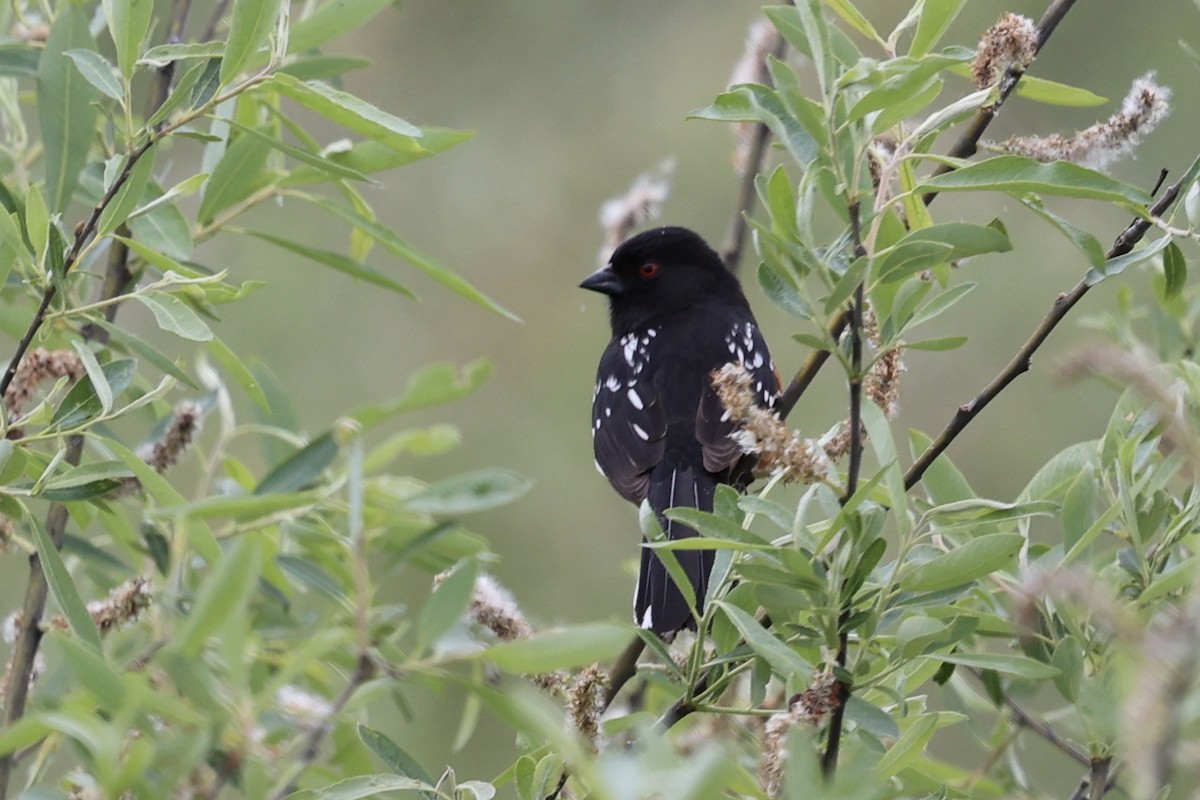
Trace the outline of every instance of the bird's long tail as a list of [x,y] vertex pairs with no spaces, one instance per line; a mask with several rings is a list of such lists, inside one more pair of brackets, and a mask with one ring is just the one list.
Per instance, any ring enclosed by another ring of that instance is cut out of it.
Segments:
[[[656,551],[643,547],[635,601],[635,618],[640,626],[660,634],[667,634],[696,625],[683,594],[672,579]],[[663,513],[666,509],[676,507],[693,507],[703,511],[712,511],[716,480],[704,470],[674,466],[659,465],[651,475],[647,498],[669,540],[698,536],[694,529],[680,522],[667,519]],[[674,550],[673,554],[694,590],[698,612],[703,613],[703,604],[714,559],[712,550]]]

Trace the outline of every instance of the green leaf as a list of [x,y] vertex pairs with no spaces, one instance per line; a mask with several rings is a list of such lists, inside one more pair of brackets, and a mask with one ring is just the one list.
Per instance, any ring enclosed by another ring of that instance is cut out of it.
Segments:
[[933,351],[946,351],[958,348],[967,343],[969,337],[963,336],[948,336],[928,339],[909,343],[905,342],[904,348],[912,350]]
[[160,328],[188,340],[206,342],[213,339],[213,335],[207,324],[187,305],[174,296],[163,293],[143,294],[139,293],[131,296],[151,310]]
[[973,653],[953,653],[927,656],[928,659],[998,672],[1032,680],[1042,680],[1055,677],[1059,674],[1059,670],[1052,666],[1022,655],[1008,654]]
[[37,78],[38,115],[44,148],[44,160],[49,207],[52,213],[62,213],[71,200],[95,134],[97,109],[93,104],[96,94],[92,87],[64,55],[70,49],[96,50],[95,44],[89,32],[87,20],[80,6],[67,3],[54,23],[40,60]]
[[421,151],[422,146],[419,140],[423,133],[419,128],[359,98],[318,81],[304,82],[285,74],[276,74],[267,85],[312,111],[348,129],[364,135],[400,152]]
[[1072,636],[1065,636],[1054,648],[1051,664],[1059,672],[1053,679],[1056,686],[1065,699],[1074,704],[1077,700],[1080,683],[1083,675],[1084,663],[1084,654],[1080,643]]
[[819,144],[801,122],[790,111],[776,92],[760,85],[748,84],[719,95],[710,106],[692,111],[687,118],[730,122],[741,121],[762,121],[785,146],[800,166],[806,169],[813,164],[821,153]]
[[314,167],[335,177],[370,183],[377,183],[366,175],[329,159],[319,154],[310,152],[285,142],[275,136],[266,134],[255,128],[244,125],[233,119],[222,119],[226,124],[248,136],[261,139],[270,147],[301,162]]
[[140,338],[118,326],[112,324],[101,318],[97,318],[90,321],[106,331],[114,342],[126,348],[154,366],[165,374],[170,375],[192,389],[199,389],[198,385],[194,382],[188,374],[181,369],[165,355]]
[[464,398],[477,390],[491,373],[491,363],[480,358],[465,365],[460,372],[455,365],[448,363],[435,363],[421,368],[410,377],[404,393],[393,402],[380,406],[365,406],[354,411],[349,415],[365,428],[370,428],[396,415],[443,404]]
[[7,42],[0,44],[0,76],[13,77],[24,77],[36,75],[38,70],[40,55],[40,50],[25,44]]
[[1087,284],[1092,286],[1108,278],[1118,275],[1131,266],[1137,265],[1154,257],[1168,247],[1172,242],[1171,236],[1163,236],[1144,246],[1136,249],[1124,255],[1106,260],[1100,269],[1089,269],[1085,277]]
[[115,231],[140,204],[145,194],[147,185],[152,173],[157,147],[152,147],[144,152],[133,166],[129,177],[117,191],[111,202],[101,212],[97,228],[97,237],[103,237]]
[[371,59],[347,56],[319,55],[308,55],[292,60],[280,67],[279,71],[303,81],[339,78],[349,72],[367,67],[374,63]]
[[489,509],[512,502],[526,493],[532,485],[530,481],[511,471],[502,469],[484,469],[441,480],[405,500],[406,505],[413,510],[436,514],[463,514]]
[[944,223],[913,231],[903,237],[890,251],[880,257],[876,269],[878,279],[885,282],[896,282],[917,273],[957,259],[988,253],[1010,251],[1012,247],[1008,237],[996,228],[966,223]]
[[871,39],[882,46],[886,44],[872,25],[855,6],[850,0],[821,0],[824,4],[830,8],[852,28],[862,35]]
[[292,240],[257,231],[246,231],[251,235],[322,264],[335,270],[416,300],[416,295],[406,287],[387,276],[362,263],[336,252],[304,246]]
[[1024,542],[1024,537],[1015,533],[995,533],[977,537],[927,562],[913,566],[902,579],[902,585],[905,591],[918,592],[930,592],[966,584],[1005,567],[1013,561]]
[[1110,178],[1102,174],[1068,162],[1041,163],[1022,156],[1005,155],[970,164],[953,171],[929,178],[917,189],[917,193],[996,190],[1020,196],[1032,192],[1055,196],[1074,197],[1112,202],[1127,206],[1144,206],[1153,199],[1143,190]]
[[[422,129],[421,150],[412,152],[399,152],[373,140],[364,140],[353,143],[347,150],[325,150],[325,156],[327,160],[364,174],[369,175],[409,164],[432,156],[473,138],[474,132],[468,131],[428,127]],[[297,186],[329,179],[328,173],[311,167],[301,167],[282,181],[284,186]]]
[[609,659],[619,653],[628,643],[632,635],[631,626],[609,623],[590,623],[542,631],[527,639],[504,642],[492,646],[480,653],[484,660],[512,673],[525,675],[543,673],[585,665]]
[[806,681],[812,670],[812,666],[803,658],[779,639],[764,629],[755,618],[740,608],[724,601],[718,601],[714,604],[720,608],[755,654],[764,660],[778,676],[785,680],[794,676]]
[[211,223],[218,214],[245,199],[268,183],[270,177],[265,173],[266,159],[272,147],[265,138],[243,135],[233,140],[213,170],[205,187],[198,213],[198,219],[201,224]]
[[910,329],[935,318],[955,304],[967,294],[975,288],[976,284],[972,283],[964,283],[951,288],[943,292],[916,311],[912,318],[904,328]]
[[1187,278],[1187,265],[1181,249],[1175,242],[1171,241],[1163,252],[1163,264],[1165,276],[1164,298],[1170,299],[1178,295],[1186,284]]
[[308,51],[350,32],[361,28],[383,10],[393,4],[395,0],[327,0],[305,18],[292,24],[289,34],[288,49],[289,54]]
[[902,734],[880,759],[873,771],[874,779],[882,782],[904,770],[917,760],[923,753],[937,726],[938,717],[932,713],[909,720],[909,724]]
[[924,0],[920,18],[909,52],[911,57],[921,57],[931,52],[966,3],[966,0]]
[[298,451],[288,459],[274,468],[259,484],[254,491],[254,495],[276,494],[300,491],[310,486],[325,468],[329,466],[339,453],[339,447],[331,433],[325,433]]
[[122,87],[115,74],[115,69],[104,57],[94,50],[80,49],[72,49],[63,53],[72,60],[82,76],[90,84],[106,96],[120,103],[124,101]]
[[[396,774],[431,784],[435,781],[424,768],[411,756],[388,737],[382,733],[359,723],[356,728],[360,739],[380,760]],[[435,795],[427,793],[426,797],[434,800]]]
[[71,576],[62,560],[59,552],[41,523],[33,514],[28,519],[32,532],[39,559],[42,565],[50,592],[62,611],[75,635],[99,653],[101,646],[98,630],[91,616],[82,600]]
[[462,617],[471,602],[478,573],[478,565],[474,559],[465,559],[440,583],[422,608],[417,623],[419,650],[435,645]]
[[1079,228],[1064,218],[1048,210],[1038,196],[1031,195],[1021,198],[1022,203],[1069,238],[1075,246],[1081,250],[1087,258],[1093,268],[1102,269],[1106,258],[1104,249],[1098,240],[1089,233]]
[[143,55],[139,63],[158,68],[179,60],[196,59],[210,59],[217,58],[223,55],[225,50],[225,44],[222,40],[206,42],[169,43],[155,46],[146,51]]
[[91,382],[94,391],[100,403],[102,413],[106,414],[112,409],[114,398],[113,393],[94,354],[81,340],[73,340],[72,345],[84,366],[87,375]]
[[116,713],[122,710],[128,693],[121,677],[105,657],[97,646],[88,646],[76,638],[65,636],[55,636],[56,645],[62,648],[64,661],[74,675],[76,680],[96,697],[102,707],[111,713]]
[[212,496],[190,504],[169,506],[158,509],[154,512],[157,516],[166,517],[179,516],[190,519],[208,519],[220,517],[229,517],[241,521],[256,520],[269,515],[311,507],[321,498],[316,491],[289,493],[256,494],[236,496]]
[[760,286],[766,296],[780,308],[786,312],[802,319],[811,320],[815,319],[815,312],[793,284],[785,279],[764,263],[758,266],[757,275]]
[[434,792],[434,787],[427,783],[410,778],[396,775],[360,775],[343,780],[321,789],[297,791],[287,796],[288,800],[360,800],[364,798],[375,797],[388,792],[413,791]]
[[230,372],[250,398],[262,411],[271,414],[272,408],[258,380],[251,371],[242,361],[235,352],[226,345],[215,335],[207,345],[209,351],[224,368]]
[[258,584],[262,547],[255,533],[243,533],[235,547],[225,553],[202,584],[199,595],[179,626],[172,647],[188,658],[196,658],[200,653],[208,637],[215,634],[233,618],[244,613],[244,608]]
[[1049,105],[1065,107],[1092,107],[1102,105],[1108,102],[1107,98],[1098,95],[1088,90],[1025,74],[1017,85],[1016,94],[1024,99]]
[[220,70],[220,85],[228,85],[255,56],[257,52],[266,42],[276,24],[284,0],[234,0],[230,24]]
[[[67,394],[52,418],[50,425],[63,429],[70,429],[101,413],[102,404],[98,393],[89,376],[78,382]],[[112,397],[117,397],[128,387],[136,373],[136,361],[129,359],[122,359],[105,363],[101,368],[102,377],[107,383]]]
[[517,316],[486,296],[461,277],[433,261],[407,244],[396,233],[374,221],[324,198],[311,198],[314,202],[330,211],[418,269],[437,282],[459,295],[483,307],[515,321],[521,321]]
[[132,77],[142,42],[146,39],[154,7],[154,0],[104,0],[103,5],[110,32],[114,42],[120,71],[126,80]]

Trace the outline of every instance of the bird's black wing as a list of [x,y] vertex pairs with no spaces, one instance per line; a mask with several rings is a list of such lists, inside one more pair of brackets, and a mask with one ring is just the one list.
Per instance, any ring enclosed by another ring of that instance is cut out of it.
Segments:
[[[780,392],[779,378],[765,342],[752,318],[738,318],[731,323],[723,339],[728,355],[727,363],[741,363],[749,373],[755,403],[762,408],[774,408]],[[723,407],[710,379],[702,393],[696,417],[696,438],[701,443],[704,468],[712,473],[725,473],[739,464],[745,454],[733,435],[741,428],[741,423],[732,419],[730,413]]]
[[636,504],[646,498],[650,472],[664,457],[667,422],[659,397],[646,370],[657,332],[650,329],[616,337],[610,342],[600,361],[592,408],[592,433],[596,466],[622,497]]

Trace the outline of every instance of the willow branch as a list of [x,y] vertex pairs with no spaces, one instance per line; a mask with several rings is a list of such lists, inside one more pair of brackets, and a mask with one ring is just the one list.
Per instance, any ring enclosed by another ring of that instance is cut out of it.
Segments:
[[[982,411],[994,398],[1019,376],[1029,370],[1033,356],[1067,314],[1092,287],[1086,275],[1069,291],[1058,296],[1041,323],[997,376],[971,400],[960,407],[945,428],[908,469],[905,475],[905,489],[911,489],[919,482],[933,462]],[[1106,261],[1128,254],[1152,226],[1151,220],[1139,218],[1131,223],[1116,239],[1106,255]],[[1149,217],[1160,217],[1175,201],[1189,176],[1185,177],[1171,186],[1149,210]]]

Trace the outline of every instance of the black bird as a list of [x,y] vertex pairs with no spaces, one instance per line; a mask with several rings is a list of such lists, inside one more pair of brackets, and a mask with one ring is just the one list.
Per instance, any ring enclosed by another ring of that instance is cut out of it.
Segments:
[[[692,528],[664,517],[665,509],[686,506],[712,512],[716,485],[729,484],[741,490],[750,482],[756,458],[745,455],[732,437],[741,427],[723,408],[712,385],[712,372],[730,362],[743,364],[754,380],[755,400],[763,407],[774,407],[779,391],[777,372],[737,279],[699,235],[682,227],[661,227],[633,236],[617,248],[606,266],[587,277],[579,286],[608,295],[612,337],[600,360],[592,410],[592,431],[596,466],[622,497],[637,505],[647,499],[669,539],[697,536]],[[643,548],[634,606],[636,623],[661,635],[695,625],[683,596],[652,549]],[[714,558],[712,550],[676,550],[674,554],[694,587],[698,605],[703,603]]]

